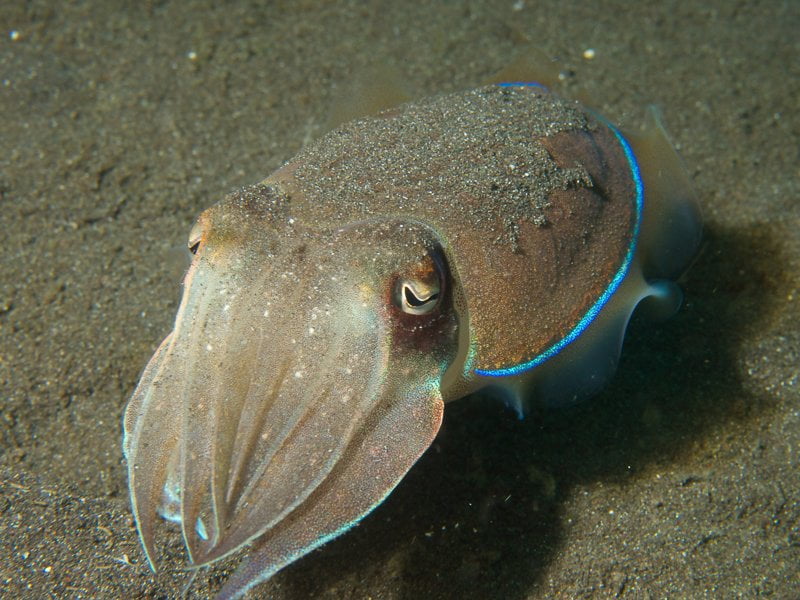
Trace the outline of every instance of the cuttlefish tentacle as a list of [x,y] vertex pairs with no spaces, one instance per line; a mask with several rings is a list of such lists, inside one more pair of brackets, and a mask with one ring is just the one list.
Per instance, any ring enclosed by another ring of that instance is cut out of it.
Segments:
[[129,485],[134,515],[148,561],[153,569],[157,561],[154,545],[154,523],[162,505],[170,467],[175,465],[175,455],[180,452],[182,436],[180,414],[175,412],[175,374],[171,369],[177,339],[184,335],[187,328],[192,332],[191,324],[195,319],[195,313],[206,295],[203,287],[190,285],[197,267],[193,265],[185,277],[186,291],[177,315],[175,329],[161,344],[145,370],[126,410],[124,425],[125,434],[123,445],[128,464]]
[[[179,517],[187,550],[195,566],[218,560],[246,543],[281,530],[283,523],[303,521],[299,514],[319,512],[316,497],[331,501],[330,493],[338,495],[337,508],[321,507],[337,516],[335,530],[357,519],[385,497],[434,437],[440,423],[442,401],[437,384],[455,353],[457,334],[454,314],[445,295],[429,293],[421,302],[436,302],[438,310],[415,316],[415,331],[404,329],[404,313],[385,305],[389,291],[385,282],[432,264],[431,254],[439,251],[433,233],[412,223],[403,224],[406,237],[392,245],[384,238],[397,224],[382,220],[328,233],[329,242],[307,249],[304,242],[277,250],[269,248],[269,239],[253,243],[210,233],[197,254],[179,315],[182,321],[170,338],[169,352],[158,353],[141,383],[144,390],[168,391],[166,402],[178,398],[182,415],[161,427],[163,440],[176,433],[182,443],[162,446],[164,468],[151,472],[155,479],[146,489],[158,490],[177,477],[167,469],[178,469]],[[370,483],[355,506],[345,500],[354,487],[339,474],[359,468]],[[346,243],[372,249],[380,239],[384,248],[343,264],[334,250]],[[157,495],[151,493],[147,511],[136,512],[143,536],[150,548]],[[134,432],[149,424],[148,408],[135,401],[125,427]],[[142,485],[132,476],[132,498],[142,507]],[[430,281],[412,281],[407,287],[434,290]],[[126,443],[130,464],[135,465],[140,454]],[[410,372],[428,374],[422,383],[407,376]],[[412,423],[398,429],[401,416]],[[392,450],[399,441],[407,448]],[[395,344],[403,336],[407,346]]]
[[[245,374],[248,385],[245,393],[241,395],[243,401],[236,429],[232,435],[233,445],[225,495],[223,504],[235,510],[250,493],[244,490],[246,483],[255,481],[259,475],[253,472],[254,466],[250,458],[261,453],[265,455],[260,464],[262,471],[276,451],[275,442],[265,447],[264,440],[270,437],[264,432],[274,432],[277,425],[271,412],[279,400],[282,387],[291,374],[292,356],[281,351],[283,346],[274,339],[280,335],[291,335],[289,331],[274,332],[274,320],[269,320],[270,313],[280,309],[268,304],[256,322],[257,334],[252,333],[258,344],[252,355],[253,360],[260,358],[272,368],[254,368]],[[307,286],[297,284],[281,302],[287,306],[295,306],[300,303],[303,294],[307,294]],[[260,276],[254,289],[268,289],[275,286],[268,279],[275,274],[270,270]],[[276,441],[286,436],[274,436]]]
[[175,418],[171,400],[162,396],[154,397],[152,384],[163,364],[171,342],[169,335],[159,347],[143,374],[136,392],[131,399],[126,417],[124,445],[128,466],[128,480],[134,517],[142,544],[149,564],[154,570],[157,563],[157,555],[154,544],[154,529],[158,508],[162,501],[167,475],[169,458],[178,446],[179,439],[172,424]]
[[230,288],[231,276],[217,268],[209,268],[201,262],[193,284],[205,289],[192,332],[187,338],[176,343],[175,361],[180,364],[174,371],[185,370],[181,384],[181,403],[183,434],[179,465],[181,526],[186,546],[192,562],[196,562],[218,538],[221,530],[220,518],[225,512],[219,501],[229,454],[224,448],[233,440],[225,433],[230,416],[238,403],[238,396],[232,392],[237,382],[228,376],[231,370],[252,363],[247,352],[235,346],[248,343],[251,338],[241,334],[237,326],[241,322],[236,314],[235,293]]
[[441,424],[444,404],[432,380],[429,388],[418,390],[405,398],[404,402],[387,405],[378,419],[372,419],[362,435],[352,441],[347,450],[347,458],[315,492],[295,511],[255,543],[248,559],[229,579],[216,599],[225,600],[242,597],[246,592],[267,579],[288,564],[345,532],[384,500],[432,442]]

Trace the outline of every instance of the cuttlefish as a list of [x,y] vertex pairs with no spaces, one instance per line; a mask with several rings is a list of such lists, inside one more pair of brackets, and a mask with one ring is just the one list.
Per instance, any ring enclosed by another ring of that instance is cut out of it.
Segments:
[[350,528],[381,503],[435,439],[446,403],[487,387],[522,413],[530,403],[558,404],[593,395],[615,371],[627,322],[637,305],[657,317],[673,314],[682,299],[676,281],[696,251],[700,237],[699,214],[679,160],[657,125],[644,135],[627,137],[599,115],[534,83],[506,83],[411,103],[339,127],[312,144],[262,182],[233,193],[201,214],[187,241],[193,255],[175,325],[145,369],[124,415],[124,444],[133,512],[149,564],[156,567],[155,531],[160,517],[179,523],[190,563],[202,567],[247,547],[250,555],[219,593],[219,598],[236,598],[298,558]]

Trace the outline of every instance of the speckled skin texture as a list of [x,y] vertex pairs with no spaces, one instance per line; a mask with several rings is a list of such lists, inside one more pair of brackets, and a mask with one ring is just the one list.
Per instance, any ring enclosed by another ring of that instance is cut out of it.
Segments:
[[[287,199],[263,186],[234,195],[201,215],[195,259],[185,280],[185,294],[173,331],[150,362],[125,413],[125,445],[133,505],[146,551],[155,566],[159,561],[155,540],[159,512],[180,521],[193,564],[209,564],[253,541],[252,559],[220,594],[229,599],[342,531],[380,502],[431,443],[441,424],[443,403],[438,383],[456,353],[457,329],[449,294],[442,292],[438,310],[422,315],[407,315],[392,306],[383,286],[397,273],[417,272],[435,246],[428,230],[406,222],[402,237],[392,237],[399,229],[394,221],[308,231],[299,219],[284,217]],[[165,485],[173,494],[166,511],[162,505]]]
[[[203,213],[189,236],[192,261],[174,328],[149,363],[125,412],[124,439],[132,507],[148,559],[156,567],[158,515],[179,523],[191,564],[209,565],[250,544],[248,560],[221,590],[219,599],[238,597],[309,551],[349,529],[382,502],[437,436],[445,403],[490,385],[523,402],[540,397],[575,401],[597,390],[612,373],[630,314],[644,297],[673,304],[670,281],[665,300],[645,278],[639,265],[654,261],[638,254],[643,210],[662,206],[661,219],[649,219],[663,244],[642,246],[660,254],[679,247],[688,259],[699,240],[699,222],[689,219],[686,232],[672,216],[688,198],[670,196],[670,187],[650,189],[649,204],[643,204],[641,170],[627,142],[611,126],[593,119],[575,102],[564,100],[537,85],[492,86],[408,104],[334,129],[260,184],[244,188]],[[555,357],[533,364],[533,359],[554,347]]]
[[495,369],[511,366],[532,358],[569,331],[610,281],[625,255],[634,218],[634,189],[624,155],[612,133],[586,114],[574,101],[564,100],[537,87],[502,88],[491,85],[468,93],[448,95],[385,113],[385,118],[371,119],[341,128],[300,154],[276,177],[297,200],[298,217],[328,225],[378,217],[406,217],[426,223],[439,234],[465,304],[462,313],[476,347],[474,368]]

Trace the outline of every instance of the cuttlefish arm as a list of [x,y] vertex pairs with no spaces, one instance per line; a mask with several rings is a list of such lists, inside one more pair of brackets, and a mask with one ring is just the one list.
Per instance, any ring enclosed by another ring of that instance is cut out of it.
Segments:
[[440,426],[443,405],[439,384],[456,351],[456,322],[446,281],[448,275],[433,233],[418,225],[388,221],[358,223],[332,232],[299,230],[287,221],[276,224],[273,192],[263,188],[212,208],[201,220],[197,253],[185,282],[185,291],[174,329],[150,362],[126,412],[124,445],[129,467],[129,483],[136,521],[149,561],[155,566],[154,535],[158,514],[179,522],[191,561],[196,565],[209,564],[252,542],[252,558],[220,593],[223,598],[236,597],[277,570],[350,527],[384,499],[431,443]]
[[361,429],[361,433],[341,459],[339,465],[313,493],[305,503],[256,542],[247,562],[226,583],[217,599],[236,598],[258,584],[265,581],[286,565],[344,532],[382,502],[431,443],[441,423],[443,402],[436,386],[410,391],[401,402],[386,407],[377,415],[372,416],[368,426]]

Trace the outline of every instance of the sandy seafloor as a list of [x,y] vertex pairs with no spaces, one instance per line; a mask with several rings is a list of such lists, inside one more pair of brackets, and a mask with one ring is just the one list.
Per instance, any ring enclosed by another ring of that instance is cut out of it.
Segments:
[[[0,8],[0,472],[0,595],[4,598],[175,598],[185,581],[177,542],[169,548],[164,572],[155,578],[146,567],[129,510],[121,447],[121,413],[144,364],[170,327],[178,300],[180,272],[174,259],[199,211],[239,186],[261,180],[321,130],[342,88],[373,67],[402,74],[402,83],[414,97],[467,88],[499,69],[529,43],[560,59],[569,87],[615,121],[635,128],[649,103],[657,103],[698,192],[707,225],[702,253],[684,280],[686,303],[675,319],[659,325],[634,320],[616,378],[601,396],[573,409],[538,413],[521,422],[497,403],[477,398],[448,405],[441,435],[387,501],[354,530],[286,569],[251,596],[280,599],[319,598],[800,598],[800,167],[800,5],[796,2],[599,2],[507,0],[445,3],[322,2],[234,3],[220,8],[213,2],[4,2]],[[225,579],[230,563],[199,575],[188,596],[206,599]]]

